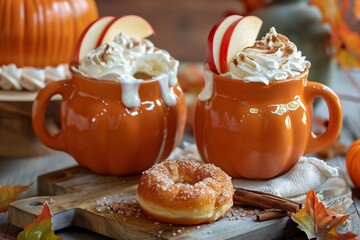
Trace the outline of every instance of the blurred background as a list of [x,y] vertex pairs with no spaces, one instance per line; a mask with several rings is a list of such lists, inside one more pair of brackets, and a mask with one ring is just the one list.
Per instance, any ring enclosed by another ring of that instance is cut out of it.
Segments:
[[118,16],[132,14],[141,16],[147,20],[152,25],[156,32],[156,36],[149,38],[159,47],[168,50],[174,57],[183,61],[205,61],[206,57],[206,42],[207,36],[212,26],[223,17],[230,10],[241,11],[241,4],[236,0],[183,0],[179,1],[157,0],[96,0],[99,10],[101,16],[109,15]]
[[[164,0],[96,0],[99,10],[100,16],[111,15],[116,16],[130,14],[134,14],[142,16],[151,23],[157,34],[150,39],[158,46],[167,50],[177,58],[183,61],[205,61],[206,55],[207,36],[212,26],[225,16],[231,14],[252,15],[256,15],[264,20],[264,25],[261,32],[260,37],[269,30],[270,26],[275,26],[279,32],[285,34],[298,45],[300,49],[309,55],[317,48],[316,52],[324,53],[325,50],[329,51],[331,49],[325,49],[325,44],[329,43],[330,32],[329,27],[323,24],[322,14],[326,14],[336,20],[338,11],[342,8],[348,8],[341,17],[348,19],[348,24],[356,26],[353,14],[351,10],[358,8],[355,0],[328,0],[324,1],[308,0],[195,0],[190,0],[172,1]],[[314,43],[311,46],[303,46],[310,42]],[[324,5],[326,9],[321,9],[320,5]],[[323,45],[319,50],[319,44]]]
[[[334,70],[337,55],[343,49],[351,49],[351,45],[358,44],[358,37],[345,41],[350,31],[341,31],[346,18],[346,25],[356,30],[360,27],[358,23],[359,13],[359,1],[353,0],[233,0],[183,0],[179,1],[157,0],[97,0],[100,16],[111,15],[117,16],[131,14],[139,15],[147,19],[154,28],[157,34],[150,39],[159,47],[167,50],[176,58],[183,62],[197,62],[204,63],[206,59],[207,37],[210,30],[220,19],[230,14],[253,15],[259,16],[264,22],[259,38],[269,31],[270,27],[275,26],[278,32],[285,35],[294,42],[312,64],[310,79],[328,84]],[[351,56],[347,53],[339,62],[346,67],[358,65],[360,61],[356,60],[351,62]]]

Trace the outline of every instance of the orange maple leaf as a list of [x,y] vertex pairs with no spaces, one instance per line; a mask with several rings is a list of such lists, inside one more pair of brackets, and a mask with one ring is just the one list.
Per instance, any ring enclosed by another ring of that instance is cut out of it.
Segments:
[[306,198],[305,207],[296,213],[291,216],[292,220],[299,224],[298,228],[305,232],[308,238],[311,239],[313,238],[326,240],[345,239],[356,239],[356,235],[350,232],[343,234],[337,233],[337,227],[349,218],[350,214],[340,214],[333,210],[327,210],[322,202],[319,201],[314,190],[310,190],[307,194]]
[[62,238],[63,237],[56,236],[53,230],[52,231],[51,215],[50,210],[48,204],[45,204],[41,213],[33,222],[25,226],[24,230],[18,234],[17,239],[18,240],[35,240],[39,239],[54,240],[61,240]]
[[28,190],[31,185],[32,184],[25,186],[5,185],[1,186],[0,184],[0,214],[1,212],[5,212],[8,210],[8,206],[11,202],[15,201],[18,195],[27,190]]
[[[335,58],[344,68],[355,67],[360,67],[360,48],[357,46],[360,46],[360,36],[358,32],[354,31],[349,28],[349,24],[346,22],[345,18],[350,12],[355,20],[360,20],[360,1],[356,0],[350,3],[348,0],[339,1],[337,0],[311,0],[310,3],[316,6],[320,11],[322,15],[322,21],[330,25],[331,31],[331,42],[332,46],[335,51]],[[353,9],[353,12],[348,11],[349,9]]]
[[360,0],[355,0],[354,3],[353,13],[354,17],[356,20],[360,20]]

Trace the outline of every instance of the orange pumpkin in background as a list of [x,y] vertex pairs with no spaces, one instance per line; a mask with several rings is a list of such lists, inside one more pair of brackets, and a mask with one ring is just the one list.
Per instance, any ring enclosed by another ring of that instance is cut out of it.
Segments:
[[18,67],[27,66],[39,67],[52,66],[71,62],[77,39],[87,25],[98,17],[98,10],[94,0],[0,0],[0,65],[15,63]]
[[346,159],[346,166],[348,173],[349,176],[353,182],[356,187],[360,189],[360,139],[359,139],[353,143],[350,147],[347,154]]

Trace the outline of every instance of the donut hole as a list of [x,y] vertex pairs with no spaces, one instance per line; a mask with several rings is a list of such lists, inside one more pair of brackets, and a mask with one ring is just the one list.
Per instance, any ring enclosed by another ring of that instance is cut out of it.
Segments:
[[175,180],[174,178],[174,183],[177,184],[185,184],[194,185],[199,181],[196,181],[196,179],[190,176],[186,175],[179,175]]

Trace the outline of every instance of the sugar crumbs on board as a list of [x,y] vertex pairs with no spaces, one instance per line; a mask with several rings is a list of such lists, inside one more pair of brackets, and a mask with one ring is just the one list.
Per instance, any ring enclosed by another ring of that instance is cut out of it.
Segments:
[[96,210],[99,212],[104,212],[100,210],[102,210],[114,212],[119,213],[128,217],[132,216],[137,217],[141,216],[141,211],[140,206],[136,198],[132,197],[124,197],[123,193],[118,195],[110,196],[109,196],[96,200]]
[[261,211],[257,209],[245,209],[237,206],[233,206],[225,215],[228,219],[230,221],[238,220],[247,218],[251,219],[255,219],[256,217]]
[[132,216],[139,217],[141,214],[141,209],[137,199],[133,198],[131,199],[126,199],[116,202],[111,203],[110,206],[111,209],[116,212],[124,215],[129,217]]

